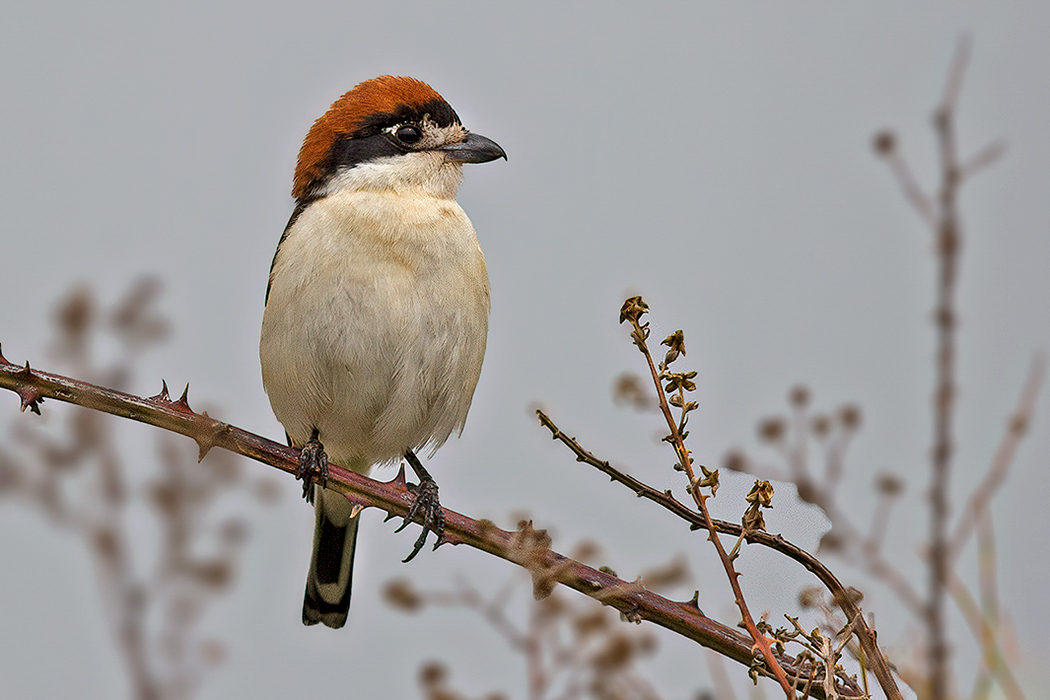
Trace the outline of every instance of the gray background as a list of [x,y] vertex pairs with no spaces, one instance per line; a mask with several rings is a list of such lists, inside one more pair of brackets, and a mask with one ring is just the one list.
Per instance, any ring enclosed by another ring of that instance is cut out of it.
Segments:
[[[670,453],[656,444],[657,418],[613,407],[609,387],[621,370],[642,368],[616,317],[625,294],[641,292],[653,307],[657,334],[684,327],[701,400],[691,438],[701,460],[714,465],[734,445],[771,457],[754,443],[756,419],[783,410],[788,387],[805,381],[823,410],[856,400],[865,412],[843,495],[866,523],[872,474],[884,469],[907,477],[910,489],[891,530],[892,552],[916,577],[931,421],[933,263],[928,235],[869,146],[877,128],[895,126],[923,183],[937,175],[930,121],[959,32],[970,31],[976,41],[959,117],[964,154],[1000,136],[1010,143],[1006,158],[963,190],[966,235],[960,297],[962,312],[956,499],[964,499],[990,459],[1035,351],[1050,348],[1050,196],[1049,10],[1041,4],[750,3],[739,5],[533,3],[521,9],[490,3],[179,3],[177,7],[95,3],[7,3],[0,26],[0,340],[9,359],[43,361],[50,305],[73,281],[87,282],[111,300],[141,271],[163,276],[175,340],[149,357],[134,391],[153,394],[162,375],[244,428],[280,437],[258,378],[257,337],[268,265],[292,206],[288,191],[300,138],[333,99],[359,81],[387,72],[426,79],[456,108],[467,127],[501,143],[510,161],[469,168],[459,200],[474,221],[489,263],[493,305],[488,356],[465,434],[431,460],[446,506],[507,525],[518,508],[555,531],[558,546],[589,537],[606,545],[608,563],[628,578],[678,552],[689,552],[704,609],[732,620],[726,587],[702,541],[553,446],[527,410],[536,401],[593,449],[663,486],[674,485]],[[204,697],[284,697],[328,690],[345,697],[414,697],[418,661],[442,657],[468,693],[504,688],[523,698],[522,667],[491,631],[466,614],[436,612],[413,618],[389,611],[380,601],[381,583],[397,574],[444,587],[461,571],[487,586],[511,574],[510,567],[474,552],[448,548],[400,566],[413,536],[394,537],[376,514],[366,513],[350,625],[339,633],[303,628],[298,620],[313,517],[287,478],[278,507],[259,510],[236,594],[220,602],[208,624],[231,648],[229,661],[206,682]],[[0,698],[121,697],[127,692],[82,546],[24,508],[3,504],[0,515]],[[1026,655],[1021,674],[1027,684],[1046,683],[1049,569],[1046,554],[1050,412],[1041,409],[995,508],[1003,567],[1002,592]],[[748,551],[742,565],[754,608],[791,611],[801,575]],[[666,694],[679,698],[708,682],[690,644],[660,633],[664,654],[649,667]],[[846,579],[865,588],[885,645],[899,645],[915,632],[884,589],[838,564]],[[811,546],[826,526],[782,487],[768,527]],[[715,514],[737,518],[749,479],[724,474]],[[150,430],[134,428],[129,442],[149,446]],[[956,616],[952,635],[970,648],[968,632]],[[0,402],[11,416],[17,401],[7,394]]]

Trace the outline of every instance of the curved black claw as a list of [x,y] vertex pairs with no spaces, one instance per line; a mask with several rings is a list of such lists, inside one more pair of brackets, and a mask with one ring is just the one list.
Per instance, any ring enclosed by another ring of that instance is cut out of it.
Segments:
[[409,451],[405,456],[421,481],[419,485],[409,485],[410,489],[416,492],[416,498],[401,525],[394,532],[400,532],[416,519],[421,517],[422,531],[414,544],[411,552],[402,562],[408,563],[420,552],[426,541],[428,534],[432,532],[437,536],[437,543],[441,543],[444,533],[444,518],[438,495],[438,486],[436,482],[426,471],[413,453]]
[[308,502],[313,502],[313,491],[312,486],[318,482],[322,487],[326,487],[328,472],[328,460],[322,444],[319,440],[318,430],[314,429],[311,438],[302,449],[299,459],[299,463],[296,478],[303,481],[303,498]]

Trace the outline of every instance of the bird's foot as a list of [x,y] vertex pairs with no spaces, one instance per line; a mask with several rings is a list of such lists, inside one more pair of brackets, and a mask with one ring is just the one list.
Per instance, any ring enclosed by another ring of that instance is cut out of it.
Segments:
[[402,561],[407,563],[413,559],[421,550],[429,533],[433,532],[437,537],[436,546],[441,543],[444,533],[444,518],[438,495],[438,486],[436,482],[423,467],[412,451],[407,451],[406,457],[420,481],[419,485],[409,485],[409,489],[416,493],[416,497],[402,524],[394,532],[401,532],[415,519],[420,518],[422,530],[413,547],[412,552]]
[[301,450],[296,478],[303,481],[303,498],[308,502],[313,502],[313,491],[312,487],[315,483],[320,484],[322,488],[326,487],[328,472],[328,460],[324,448],[319,439],[318,431],[314,429],[311,438]]

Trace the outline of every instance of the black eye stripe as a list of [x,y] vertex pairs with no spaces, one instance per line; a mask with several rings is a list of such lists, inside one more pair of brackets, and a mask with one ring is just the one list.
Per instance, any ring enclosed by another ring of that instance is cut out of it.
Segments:
[[340,138],[334,143],[327,159],[328,164],[325,170],[330,174],[334,174],[337,170],[380,158],[401,155],[405,151],[385,134],[377,134],[363,138]]

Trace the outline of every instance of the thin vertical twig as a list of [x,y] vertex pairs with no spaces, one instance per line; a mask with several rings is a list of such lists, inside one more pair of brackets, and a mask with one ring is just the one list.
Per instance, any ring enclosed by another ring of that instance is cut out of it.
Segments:
[[930,517],[930,571],[926,614],[931,700],[947,700],[951,692],[950,649],[945,617],[945,601],[951,575],[951,555],[948,539],[950,512],[950,479],[953,445],[953,423],[956,392],[956,341],[957,319],[955,298],[961,238],[961,230],[957,207],[957,194],[962,180],[956,147],[955,124],[956,109],[969,56],[970,41],[964,37],[960,42],[951,66],[942,102],[935,111],[933,119],[940,153],[941,181],[937,198],[937,217],[935,225],[935,246],[938,269],[934,321],[937,333],[936,348],[936,387],[934,397],[933,447],[931,456]]
[[[783,669],[774,655],[770,641],[758,628],[749,610],[739,583],[739,575],[721,541],[706,503],[709,496],[700,491],[700,482],[693,468],[690,450],[685,446],[683,434],[672,413],[665,394],[661,373],[657,368],[645,341],[648,334],[648,324],[644,324],[639,320],[647,307],[639,297],[627,301],[621,314],[621,322],[628,319],[633,327],[632,337],[636,346],[645,358],[658,396],[660,410],[670,431],[669,440],[677,455],[681,469],[686,474],[689,484],[688,491],[704,519],[709,539],[715,548],[734,594],[735,602],[741,614],[743,624],[763,658],[767,667],[784,691],[788,700],[794,700],[795,692]],[[637,303],[633,310],[628,310],[633,301]]]

